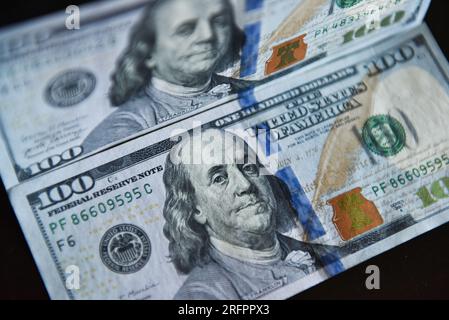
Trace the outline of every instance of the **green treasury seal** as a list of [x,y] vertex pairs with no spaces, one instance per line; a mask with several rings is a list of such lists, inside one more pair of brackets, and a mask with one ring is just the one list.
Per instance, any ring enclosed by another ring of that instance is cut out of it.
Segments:
[[394,156],[402,150],[405,144],[406,137],[404,129],[399,121],[388,115],[377,115],[369,118],[364,125],[362,133],[363,141],[369,150],[378,155],[385,157]]
[[357,4],[363,0],[336,0],[338,7],[343,8],[349,8]]

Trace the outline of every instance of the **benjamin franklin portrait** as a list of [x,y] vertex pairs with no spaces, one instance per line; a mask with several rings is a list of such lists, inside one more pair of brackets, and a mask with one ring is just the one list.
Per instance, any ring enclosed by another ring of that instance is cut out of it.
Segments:
[[128,45],[118,61],[112,76],[112,83],[109,94],[110,103],[117,109],[95,128],[88,136],[83,143],[84,152],[87,153],[105,145],[124,138],[165,121],[181,116],[251,86],[250,82],[226,77],[219,74],[238,61],[245,39],[243,31],[236,25],[233,8],[229,0],[150,0],[137,24],[132,29]]
[[[191,139],[199,139],[193,146],[184,139],[175,146],[167,157],[163,179],[166,192],[166,199],[163,211],[165,220],[164,233],[169,242],[169,258],[179,273],[188,275],[187,279],[176,294],[174,299],[254,299],[310,274],[325,265],[321,257],[333,260],[338,259],[342,253],[339,248],[302,242],[282,234],[287,228],[292,227],[296,214],[290,203],[290,196],[284,184],[263,167],[254,151],[240,138],[228,132],[214,129],[206,129],[201,135],[190,134]],[[201,153],[203,150],[212,150],[210,161],[194,164],[189,155]]]

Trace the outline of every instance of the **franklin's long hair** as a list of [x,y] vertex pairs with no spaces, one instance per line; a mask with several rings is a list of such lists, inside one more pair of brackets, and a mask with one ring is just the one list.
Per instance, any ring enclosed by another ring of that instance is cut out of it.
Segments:
[[[148,83],[151,78],[151,69],[146,66],[145,61],[151,56],[156,37],[155,28],[153,22],[155,13],[159,5],[168,0],[150,0],[146,6],[140,19],[133,28],[130,35],[129,44],[119,59],[115,70],[112,76],[112,83],[109,94],[110,103],[114,106],[118,106],[123,104],[127,101],[143,87]],[[228,0],[224,0],[231,13],[233,27],[231,45],[228,52],[218,64],[216,72],[221,72],[239,59],[241,49],[245,41],[245,33],[235,24],[234,12],[231,4]]]

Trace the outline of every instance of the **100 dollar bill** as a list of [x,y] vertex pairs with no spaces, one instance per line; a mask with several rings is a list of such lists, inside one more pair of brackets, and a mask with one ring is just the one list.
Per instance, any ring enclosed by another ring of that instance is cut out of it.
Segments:
[[[66,30],[66,19],[72,18],[62,13],[2,31],[0,45],[0,96],[2,101],[0,110],[1,172],[6,189],[63,165],[165,125],[193,115],[206,108],[232,100],[242,91],[296,69],[303,70],[328,61],[351,50],[420,23],[431,1],[424,0],[365,0],[361,1],[313,0],[206,1],[203,5],[197,0],[173,2],[165,12],[151,1],[134,0],[96,3],[80,9],[80,29]],[[208,21],[209,32],[203,33],[200,21]],[[152,82],[153,76],[165,80]],[[204,83],[193,83],[198,79],[204,79]],[[155,55],[162,58],[158,60],[151,59]],[[206,75],[198,72],[207,69]],[[193,91],[184,87],[196,87]]]
[[250,104],[234,101],[225,106],[204,111],[197,116],[163,128],[13,188],[10,197],[32,252],[51,297],[61,299],[157,299],[184,298],[284,298],[295,294],[367,259],[448,221],[449,167],[449,83],[448,64],[426,26],[421,26],[309,72],[289,75],[278,81],[256,88]]

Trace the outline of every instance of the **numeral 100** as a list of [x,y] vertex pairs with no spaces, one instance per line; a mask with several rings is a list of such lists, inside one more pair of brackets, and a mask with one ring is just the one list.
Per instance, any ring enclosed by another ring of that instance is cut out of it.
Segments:
[[43,192],[38,195],[41,205],[40,209],[44,209],[57,203],[64,201],[68,199],[74,194],[82,194],[90,190],[94,187],[95,183],[94,179],[88,175],[82,175],[84,176],[79,176],[70,181],[65,182],[47,189]]
[[66,162],[73,160],[78,157],[83,153],[83,148],[79,146],[68,149],[60,155],[54,155],[37,163],[32,164],[27,168],[27,172],[28,172],[30,176],[34,176],[43,172],[47,171],[56,167]]

